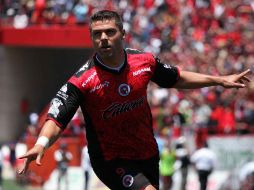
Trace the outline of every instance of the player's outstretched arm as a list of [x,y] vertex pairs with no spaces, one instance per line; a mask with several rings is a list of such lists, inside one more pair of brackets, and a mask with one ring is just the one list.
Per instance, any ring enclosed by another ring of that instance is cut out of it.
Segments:
[[23,155],[18,158],[20,159],[24,159],[24,162],[21,168],[19,169],[18,174],[22,174],[26,172],[29,167],[30,163],[35,160],[36,164],[40,166],[41,164],[41,160],[47,147],[51,146],[58,138],[60,135],[62,130],[53,122],[54,121],[49,120],[47,121],[46,121],[40,133],[37,141],[33,148],[32,148],[29,150]]
[[180,78],[179,80],[174,87],[176,88],[183,89],[191,89],[200,88],[204,87],[221,85],[225,88],[242,88],[246,87],[246,83],[250,82],[250,79],[246,76],[250,73],[249,69],[239,74],[235,74],[223,76],[218,76],[208,75],[197,73],[185,71],[181,71]]

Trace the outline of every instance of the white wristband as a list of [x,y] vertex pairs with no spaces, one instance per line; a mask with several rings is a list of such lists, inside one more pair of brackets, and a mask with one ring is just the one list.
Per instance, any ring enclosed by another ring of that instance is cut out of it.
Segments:
[[49,138],[48,138],[45,136],[41,136],[37,139],[37,143],[36,141],[35,145],[40,145],[44,147],[47,147],[49,142]]

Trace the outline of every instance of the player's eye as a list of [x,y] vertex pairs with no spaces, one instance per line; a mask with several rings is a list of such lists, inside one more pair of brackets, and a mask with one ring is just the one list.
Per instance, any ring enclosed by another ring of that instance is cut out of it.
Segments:
[[94,32],[93,33],[93,38],[99,38],[101,36],[101,32],[100,31],[96,31]]
[[117,31],[114,29],[110,29],[106,31],[107,36],[112,37],[110,36],[114,36]]

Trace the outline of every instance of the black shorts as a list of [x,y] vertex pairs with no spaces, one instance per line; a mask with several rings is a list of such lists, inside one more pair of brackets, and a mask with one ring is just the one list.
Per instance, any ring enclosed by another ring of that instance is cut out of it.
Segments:
[[159,155],[146,160],[132,160],[118,159],[110,161],[98,160],[90,160],[95,173],[97,176],[106,186],[112,190],[143,190],[147,185],[151,184],[157,189],[159,189]]

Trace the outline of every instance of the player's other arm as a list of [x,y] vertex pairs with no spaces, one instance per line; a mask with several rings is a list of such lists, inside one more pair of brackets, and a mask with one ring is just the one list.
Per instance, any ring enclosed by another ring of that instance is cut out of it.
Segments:
[[186,71],[182,71],[180,72],[180,76],[177,82],[174,86],[175,88],[184,89],[192,89],[206,87],[211,86],[215,86],[219,85],[224,87],[225,88],[243,88],[247,85],[245,85],[246,82],[250,82],[250,79],[246,76],[250,71],[249,69],[239,74],[235,74],[223,76],[216,76],[203,74]]
[[48,112],[48,116],[47,120],[44,124],[38,138],[36,143],[33,148],[30,149],[27,153],[20,157],[20,159],[24,159],[24,163],[22,167],[18,172],[20,174],[25,173],[28,168],[30,163],[35,160],[37,165],[41,165],[41,160],[45,151],[47,147],[51,146],[59,137],[75,113],[78,108],[81,101],[83,100],[81,91],[77,87],[70,83],[66,83],[58,92],[53,100],[52,100],[50,108]]
[[244,88],[246,82],[250,82],[250,80],[247,76],[247,75],[250,71],[249,69],[239,74],[235,74],[223,76],[215,76],[192,72],[180,70],[176,67],[168,64],[161,63],[159,59],[155,57],[155,67],[153,75],[151,79],[153,82],[157,83],[160,87],[167,88],[190,89],[200,88],[204,87],[215,86],[220,85],[226,88]]
[[44,124],[38,138],[37,142],[34,146],[34,147],[30,149],[27,153],[20,157],[18,158],[21,159],[25,159],[22,168],[19,169],[18,173],[21,174],[25,173],[29,167],[29,165],[33,160],[37,160],[35,161],[37,165],[41,165],[41,160],[47,147],[51,146],[58,138],[60,135],[62,131],[62,129],[57,126],[55,122],[51,120],[47,120]]

